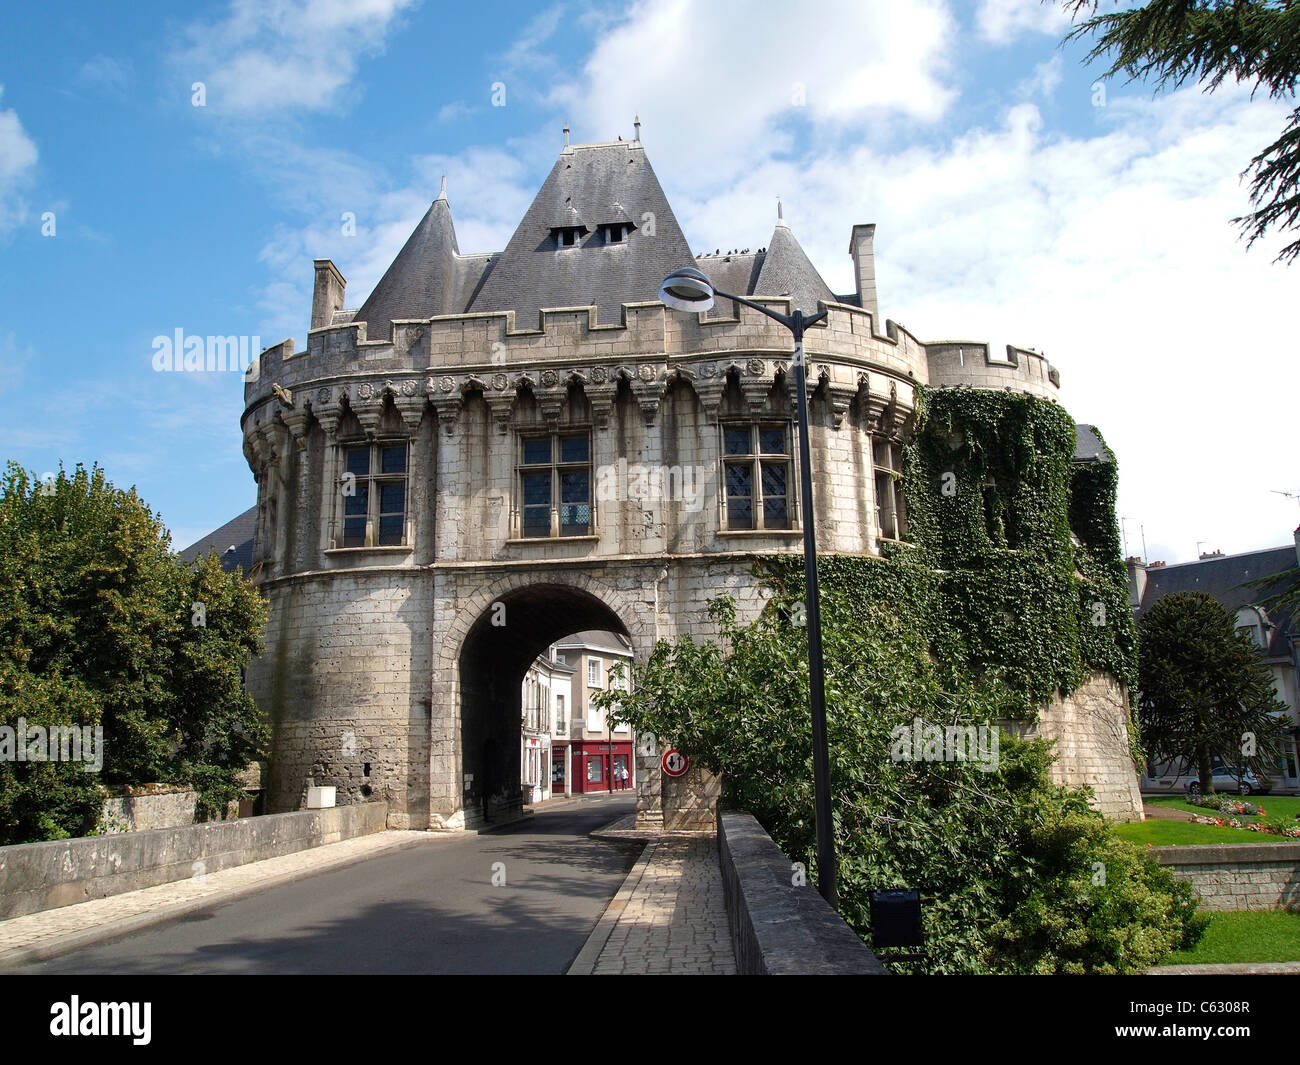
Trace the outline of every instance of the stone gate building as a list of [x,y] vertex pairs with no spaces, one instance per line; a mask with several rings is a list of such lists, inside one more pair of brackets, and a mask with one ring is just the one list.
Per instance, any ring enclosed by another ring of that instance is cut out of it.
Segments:
[[[579,629],[623,632],[642,661],[658,639],[714,634],[706,606],[720,592],[735,596],[743,621],[762,603],[751,569],[754,554],[802,550],[789,333],[765,317],[722,300],[707,316],[672,313],[655,299],[660,281],[677,267],[699,266],[724,290],[829,315],[807,334],[818,550],[867,556],[906,534],[906,505],[895,489],[900,447],[915,417],[916,385],[1019,389],[1055,403],[1060,379],[1041,355],[1015,348],[1000,362],[980,343],[925,343],[878,314],[871,225],[854,225],[848,241],[858,280],[853,294],[834,294],[780,219],[765,248],[694,256],[638,140],[574,146],[565,147],[504,251],[461,253],[444,187],[383,277],[357,310],[345,309],[345,281],[332,261],[317,260],[307,351],[287,340],[263,353],[258,376],[247,383],[243,449],[259,486],[252,576],[272,603],[265,655],[248,669],[248,689],[274,721],[270,811],[298,808],[308,783],[336,785],[342,802],[385,796],[393,827],[464,827],[518,803],[520,678],[541,649]],[[1070,699],[1043,712],[1042,730],[1062,738],[1061,779],[1096,786],[1101,807],[1118,816],[1141,816],[1120,691],[1100,675],[1085,693],[1087,712]],[[649,817],[660,785],[657,760],[639,767]]]

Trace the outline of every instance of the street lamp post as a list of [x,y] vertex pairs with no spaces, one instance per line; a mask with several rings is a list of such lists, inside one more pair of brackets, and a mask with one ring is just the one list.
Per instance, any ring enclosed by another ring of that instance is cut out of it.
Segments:
[[743,304],[782,324],[792,332],[794,343],[794,363],[797,401],[801,492],[803,501],[803,540],[804,544],[806,625],[808,637],[819,892],[834,908],[837,904],[836,867],[833,839],[818,578],[817,573],[812,477],[810,458],[804,342],[804,328],[826,318],[825,310],[809,317],[797,308],[789,315],[778,313],[756,302],[717,290],[707,276],[696,268],[683,268],[667,276],[659,289],[659,298],[670,308],[681,311],[701,313],[713,307],[716,296]]

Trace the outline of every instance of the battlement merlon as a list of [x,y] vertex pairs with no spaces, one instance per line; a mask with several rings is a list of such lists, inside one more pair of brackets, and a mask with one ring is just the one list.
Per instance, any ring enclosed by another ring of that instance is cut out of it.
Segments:
[[979,389],[1024,391],[1053,402],[1059,402],[1060,375],[1043,354],[1030,349],[1007,345],[1005,361],[991,359],[989,344],[973,341],[937,341],[924,344],[928,365],[928,383],[932,388],[965,386]]
[[[317,380],[367,374],[404,374],[473,370],[481,373],[544,363],[568,367],[587,363],[717,357],[743,353],[787,360],[793,352],[788,331],[752,308],[741,307],[739,316],[681,315],[655,301],[623,304],[619,323],[597,324],[595,307],[543,309],[540,328],[517,329],[513,311],[462,314],[393,322],[391,339],[369,340],[364,321],[348,321],[309,330],[307,351],[297,353],[291,338],[265,350],[259,361],[259,372],[245,383],[246,410],[270,396],[274,385],[291,390]],[[847,304],[819,302],[818,309],[827,309],[828,318],[809,329],[806,338],[809,355],[860,363],[864,369],[877,368],[909,381],[927,383],[925,346],[897,323],[887,322],[882,336],[870,312]],[[760,300],[789,312],[790,299]]]

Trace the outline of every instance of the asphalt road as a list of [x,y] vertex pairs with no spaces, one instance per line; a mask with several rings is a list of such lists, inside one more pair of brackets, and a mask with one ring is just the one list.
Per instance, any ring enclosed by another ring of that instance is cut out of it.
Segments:
[[634,809],[631,794],[580,801],[540,812],[525,821],[482,835],[431,838],[403,850],[288,883],[108,942],[14,971],[56,974],[185,974],[270,973],[335,974],[516,973],[563,974],[572,962],[644,846],[591,841],[585,834]]

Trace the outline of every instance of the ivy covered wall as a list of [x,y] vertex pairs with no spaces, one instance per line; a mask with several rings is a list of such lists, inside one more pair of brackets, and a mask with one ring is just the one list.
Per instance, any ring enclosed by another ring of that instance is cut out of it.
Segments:
[[[916,430],[904,453],[903,485],[908,517],[908,543],[886,543],[882,558],[823,556],[819,561],[820,579],[831,603],[840,594],[886,603],[926,636],[933,657],[943,668],[973,676],[988,685],[1009,718],[1033,723],[1054,695],[1068,696],[1099,670],[1131,689],[1136,677],[1136,643],[1115,510],[1118,471],[1114,462],[1074,463],[1075,435],[1073,419],[1057,404],[1021,393],[949,388],[920,390]],[[761,568],[787,590],[802,586],[802,560],[798,555],[764,558]],[[1132,752],[1138,755],[1130,705],[1125,708]]]

